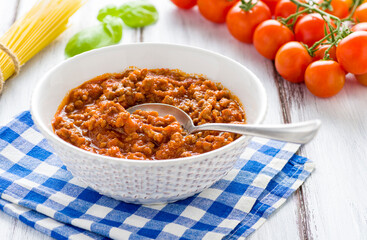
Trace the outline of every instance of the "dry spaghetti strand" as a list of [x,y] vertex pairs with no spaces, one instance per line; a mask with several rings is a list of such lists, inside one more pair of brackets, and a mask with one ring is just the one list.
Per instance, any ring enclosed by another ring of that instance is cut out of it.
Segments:
[[[2,46],[5,46],[7,50],[4,51],[4,47],[0,49],[0,94],[2,89],[2,84],[14,74],[19,73],[19,67],[25,63],[59,36],[67,27],[69,18],[83,5],[84,0],[39,0],[28,13],[14,23],[10,28],[0,39]],[[16,55],[15,59],[12,55]]]

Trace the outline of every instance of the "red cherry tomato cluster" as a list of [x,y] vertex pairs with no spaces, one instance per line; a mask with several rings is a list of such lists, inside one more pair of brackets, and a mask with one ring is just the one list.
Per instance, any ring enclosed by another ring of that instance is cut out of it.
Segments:
[[197,5],[201,15],[208,20],[215,23],[226,23],[230,34],[239,41],[246,43],[253,43],[258,52],[263,56],[274,61],[278,73],[285,79],[294,83],[300,83],[304,82],[308,90],[316,96],[325,98],[336,95],[343,87],[345,83],[345,77],[347,73],[352,73],[360,83],[367,86],[367,0],[357,0],[315,0],[308,2],[308,0],[171,0],[178,8],[189,9]]

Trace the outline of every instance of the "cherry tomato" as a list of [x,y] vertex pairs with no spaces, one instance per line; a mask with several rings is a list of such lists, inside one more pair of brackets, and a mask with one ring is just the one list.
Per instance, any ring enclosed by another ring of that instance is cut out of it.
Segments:
[[297,8],[296,4],[295,4],[289,0],[282,0],[277,3],[274,13],[275,17],[276,18],[280,17],[285,18],[296,12]]
[[[342,19],[347,17],[349,13],[349,7],[348,3],[344,0],[331,0],[331,2],[330,4],[332,8],[332,10],[326,9],[322,9],[322,10],[335,16]],[[321,4],[327,1],[323,0],[319,0],[318,3]]]
[[347,4],[349,8],[351,8],[354,2],[353,0],[344,0]]
[[359,75],[367,73],[367,31],[358,31],[349,35],[340,41],[337,47],[336,54],[338,61],[345,70],[351,73]]
[[[314,51],[313,61],[315,61],[323,59],[324,57],[325,52],[330,46],[329,44],[325,44],[318,47],[318,48],[315,53]],[[336,55],[336,47],[334,46],[333,45],[329,51],[329,55],[330,59],[334,60],[335,61],[337,60]]]
[[278,72],[283,78],[291,82],[299,83],[304,81],[304,74],[306,69],[308,65],[312,63],[312,59],[305,47],[301,43],[294,41],[285,44],[279,49],[276,55],[275,60],[275,65]]
[[178,7],[184,9],[190,9],[196,5],[197,4],[197,0],[171,0],[171,2],[172,2]]
[[265,57],[269,59],[273,60],[279,48],[286,43],[294,40],[294,35],[292,31],[287,27],[280,23],[279,21],[270,19],[265,21],[258,25],[254,33],[253,40],[254,45],[258,52]]
[[232,35],[234,37],[240,41],[247,43],[252,43],[253,37],[254,32],[257,25],[266,20],[271,18],[271,14],[269,9],[262,1],[258,1],[252,9],[248,11],[243,10],[240,8],[241,2],[232,7],[227,16],[226,20],[227,26],[229,31]]
[[198,0],[197,4],[200,12],[203,17],[210,21],[211,21],[215,23],[224,23],[226,20],[226,16],[231,7],[236,4],[238,0]]
[[294,29],[295,35],[296,40],[304,43],[310,47],[311,46],[316,42],[321,39],[325,36],[324,27],[326,24],[324,20],[322,18],[320,14],[312,13],[301,18],[296,24]]
[[359,23],[353,26],[351,29],[353,32],[360,31],[367,31],[367,22],[362,22],[364,23]]
[[[285,18],[297,12],[297,8],[296,4],[295,4],[289,0],[282,0],[277,3],[274,13],[275,19],[279,18],[277,17]],[[299,19],[303,16],[301,14],[301,16],[297,18]],[[290,19],[289,23],[293,22]],[[302,8],[298,9],[300,10],[304,9]]]
[[262,0],[269,8],[272,14],[274,14],[277,3],[281,0]]
[[365,74],[359,75],[355,75],[356,78],[359,83],[365,86],[367,86],[367,73]]
[[357,8],[354,14],[354,18],[355,18],[357,22],[367,22],[367,2],[365,3],[364,3],[357,7]]
[[310,92],[315,96],[325,98],[330,97],[335,95],[343,88],[345,81],[345,73],[340,64],[334,61],[330,60],[321,60],[314,62],[307,67],[305,74],[305,83]]

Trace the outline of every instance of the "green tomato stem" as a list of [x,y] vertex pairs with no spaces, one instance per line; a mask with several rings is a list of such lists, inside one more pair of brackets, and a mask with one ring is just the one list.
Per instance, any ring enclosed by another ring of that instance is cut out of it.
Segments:
[[[320,14],[326,24],[325,29],[325,37],[315,43],[310,47],[305,46],[310,55],[310,56],[314,56],[315,50],[316,52],[318,48],[326,39],[330,45],[324,54],[324,59],[330,59],[329,53],[331,48],[337,45],[339,41],[350,34],[352,32],[343,24],[343,20],[320,9],[311,4],[303,3],[296,0],[289,0],[297,5],[297,12],[291,15],[284,19],[284,18],[279,20],[283,23],[292,29],[296,19],[303,13],[308,12],[312,12]],[[353,9],[349,17],[353,16],[354,12],[360,1],[361,0],[357,0],[354,4]],[[294,19],[291,24],[287,24],[290,19]],[[298,11],[301,6],[305,9],[301,11]],[[314,5],[318,6],[317,4]]]
[[309,12],[309,9],[305,9],[303,10],[295,12],[297,13],[292,14],[286,18],[285,17],[284,22],[287,22],[292,19],[299,16],[300,15],[304,13]]
[[239,6],[242,10],[246,11],[250,11],[257,3],[257,1],[254,3],[252,3],[252,0],[249,0],[247,3],[245,0],[241,0],[241,5]]
[[336,21],[342,21],[337,17],[327,13],[324,11],[322,11],[322,10],[308,4],[299,2],[296,0],[289,0],[298,6],[304,7],[304,8],[313,12],[319,13],[319,14],[323,16],[327,16],[331,19],[334,19]]
[[348,17],[346,18],[348,19],[352,19],[353,16],[356,10],[356,9],[360,4],[361,0],[355,0],[354,5],[353,3],[353,7]]
[[[337,41],[336,41],[331,44],[330,45],[327,49],[324,54],[324,56],[323,60],[331,60],[330,57],[329,52],[333,46],[335,46],[337,43]],[[335,58],[334,61],[336,60]]]
[[313,56],[314,52],[317,51],[317,47],[324,41],[330,37],[334,32],[333,32],[331,33],[330,33],[318,41],[314,43],[311,47],[308,48],[308,50],[311,56]]

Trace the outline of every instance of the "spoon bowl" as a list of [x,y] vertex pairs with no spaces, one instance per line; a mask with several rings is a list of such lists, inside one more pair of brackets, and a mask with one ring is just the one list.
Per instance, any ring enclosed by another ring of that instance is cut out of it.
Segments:
[[149,111],[154,111],[158,112],[158,115],[160,116],[173,115],[183,128],[185,130],[190,133],[192,133],[194,129],[195,131],[195,126],[191,118],[187,113],[180,109],[174,106],[168,104],[156,103],[146,103],[144,104],[136,105],[125,110],[131,114],[135,112],[136,110]]
[[244,135],[248,135],[268,138],[278,140],[296,143],[305,144],[312,140],[318,131],[321,125],[321,120],[314,120],[290,124],[266,125],[233,124],[223,123],[209,123],[195,126],[190,116],[182,110],[174,106],[160,103],[145,103],[128,108],[127,111],[131,114],[137,110],[148,111],[157,111],[159,116],[173,115],[180,124],[188,133],[192,133],[205,130],[230,132]]

